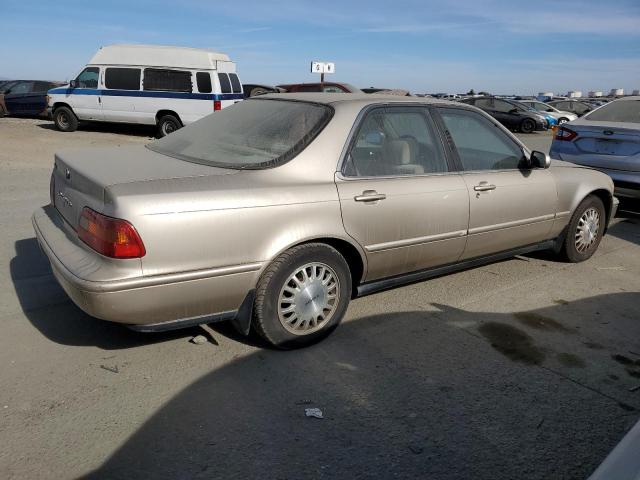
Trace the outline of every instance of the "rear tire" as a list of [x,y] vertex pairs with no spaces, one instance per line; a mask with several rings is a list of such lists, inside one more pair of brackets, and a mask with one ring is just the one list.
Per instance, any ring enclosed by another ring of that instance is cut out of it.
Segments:
[[582,201],[576,209],[567,228],[567,232],[561,252],[564,258],[570,262],[575,263],[581,262],[587,260],[594,254],[598,247],[602,238],[606,224],[606,212],[602,200],[595,195],[589,195]]
[[182,127],[182,123],[180,121],[176,116],[169,114],[160,117],[157,124],[158,129],[157,134],[157,138],[161,138],[166,136]]
[[66,132],[72,132],[76,130],[78,126],[78,120],[76,116],[70,108],[65,106],[62,106],[55,109],[53,116],[54,123],[56,127],[59,131]]
[[558,120],[558,124],[561,125],[567,123],[569,120],[567,118],[563,117],[559,119]]
[[277,257],[264,272],[257,285],[253,313],[252,325],[259,335],[272,345],[281,349],[300,348],[314,343],[324,338],[334,330],[345,315],[351,296],[352,287],[351,274],[347,263],[343,256],[331,246],[320,243],[310,243],[293,247]]
[[535,123],[533,120],[529,119],[524,119],[521,124],[520,129],[521,133],[532,133],[535,129]]

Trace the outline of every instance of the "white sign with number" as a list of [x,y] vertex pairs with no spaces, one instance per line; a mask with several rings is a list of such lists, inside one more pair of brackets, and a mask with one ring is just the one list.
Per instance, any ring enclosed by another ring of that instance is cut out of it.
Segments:
[[313,61],[315,62],[311,62],[311,73],[320,73],[318,74],[326,73],[331,74],[335,73],[335,63],[319,62]]

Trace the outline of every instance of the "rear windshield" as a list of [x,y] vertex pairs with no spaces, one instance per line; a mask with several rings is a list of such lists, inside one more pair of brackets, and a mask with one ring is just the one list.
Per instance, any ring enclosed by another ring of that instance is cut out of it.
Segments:
[[640,100],[622,100],[620,101],[615,101],[605,105],[589,114],[585,118],[589,120],[632,123],[640,123]]
[[325,105],[306,102],[264,99],[249,99],[210,115],[159,140],[148,144],[148,148],[157,152],[194,163],[226,168],[243,169],[257,169],[270,168],[281,164],[294,157],[304,149],[327,124],[333,113],[333,109]]

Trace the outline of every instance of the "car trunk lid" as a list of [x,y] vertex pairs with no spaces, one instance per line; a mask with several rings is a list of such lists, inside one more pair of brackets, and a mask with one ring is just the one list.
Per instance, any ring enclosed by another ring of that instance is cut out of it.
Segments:
[[67,222],[76,229],[82,209],[86,206],[100,212],[104,212],[105,196],[105,189],[111,186],[127,183],[148,182],[178,178],[233,174],[235,170],[211,167],[187,162],[154,152],[142,146],[128,147],[87,149],[61,152],[55,155],[55,163],[51,183],[51,201]]
[[635,124],[616,122],[591,122],[585,118],[570,123],[565,126],[578,135],[573,141],[579,152],[589,155],[579,155],[579,163],[584,165],[617,170],[640,171],[640,124]]

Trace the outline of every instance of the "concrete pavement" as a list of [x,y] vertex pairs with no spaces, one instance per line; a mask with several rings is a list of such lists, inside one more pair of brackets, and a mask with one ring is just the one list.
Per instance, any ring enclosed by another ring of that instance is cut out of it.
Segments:
[[[145,143],[151,130],[101,126],[67,135],[50,129],[49,121],[0,119],[0,320],[3,326],[0,348],[0,478],[292,478],[578,479],[587,477],[638,418],[640,374],[640,324],[637,319],[640,296],[640,224],[635,217],[618,219],[593,259],[580,265],[565,264],[543,254],[517,258],[353,301],[344,324],[326,341],[302,351],[278,352],[261,348],[254,338],[241,338],[227,324],[160,334],[140,334],[87,316],[74,306],[56,284],[34,240],[29,219],[32,209],[48,202],[48,184],[53,152],[65,147]],[[549,144],[549,133],[521,137],[538,150]],[[204,332],[211,341],[201,347],[188,342],[192,336]],[[320,407],[324,420],[304,417],[304,408]]]

